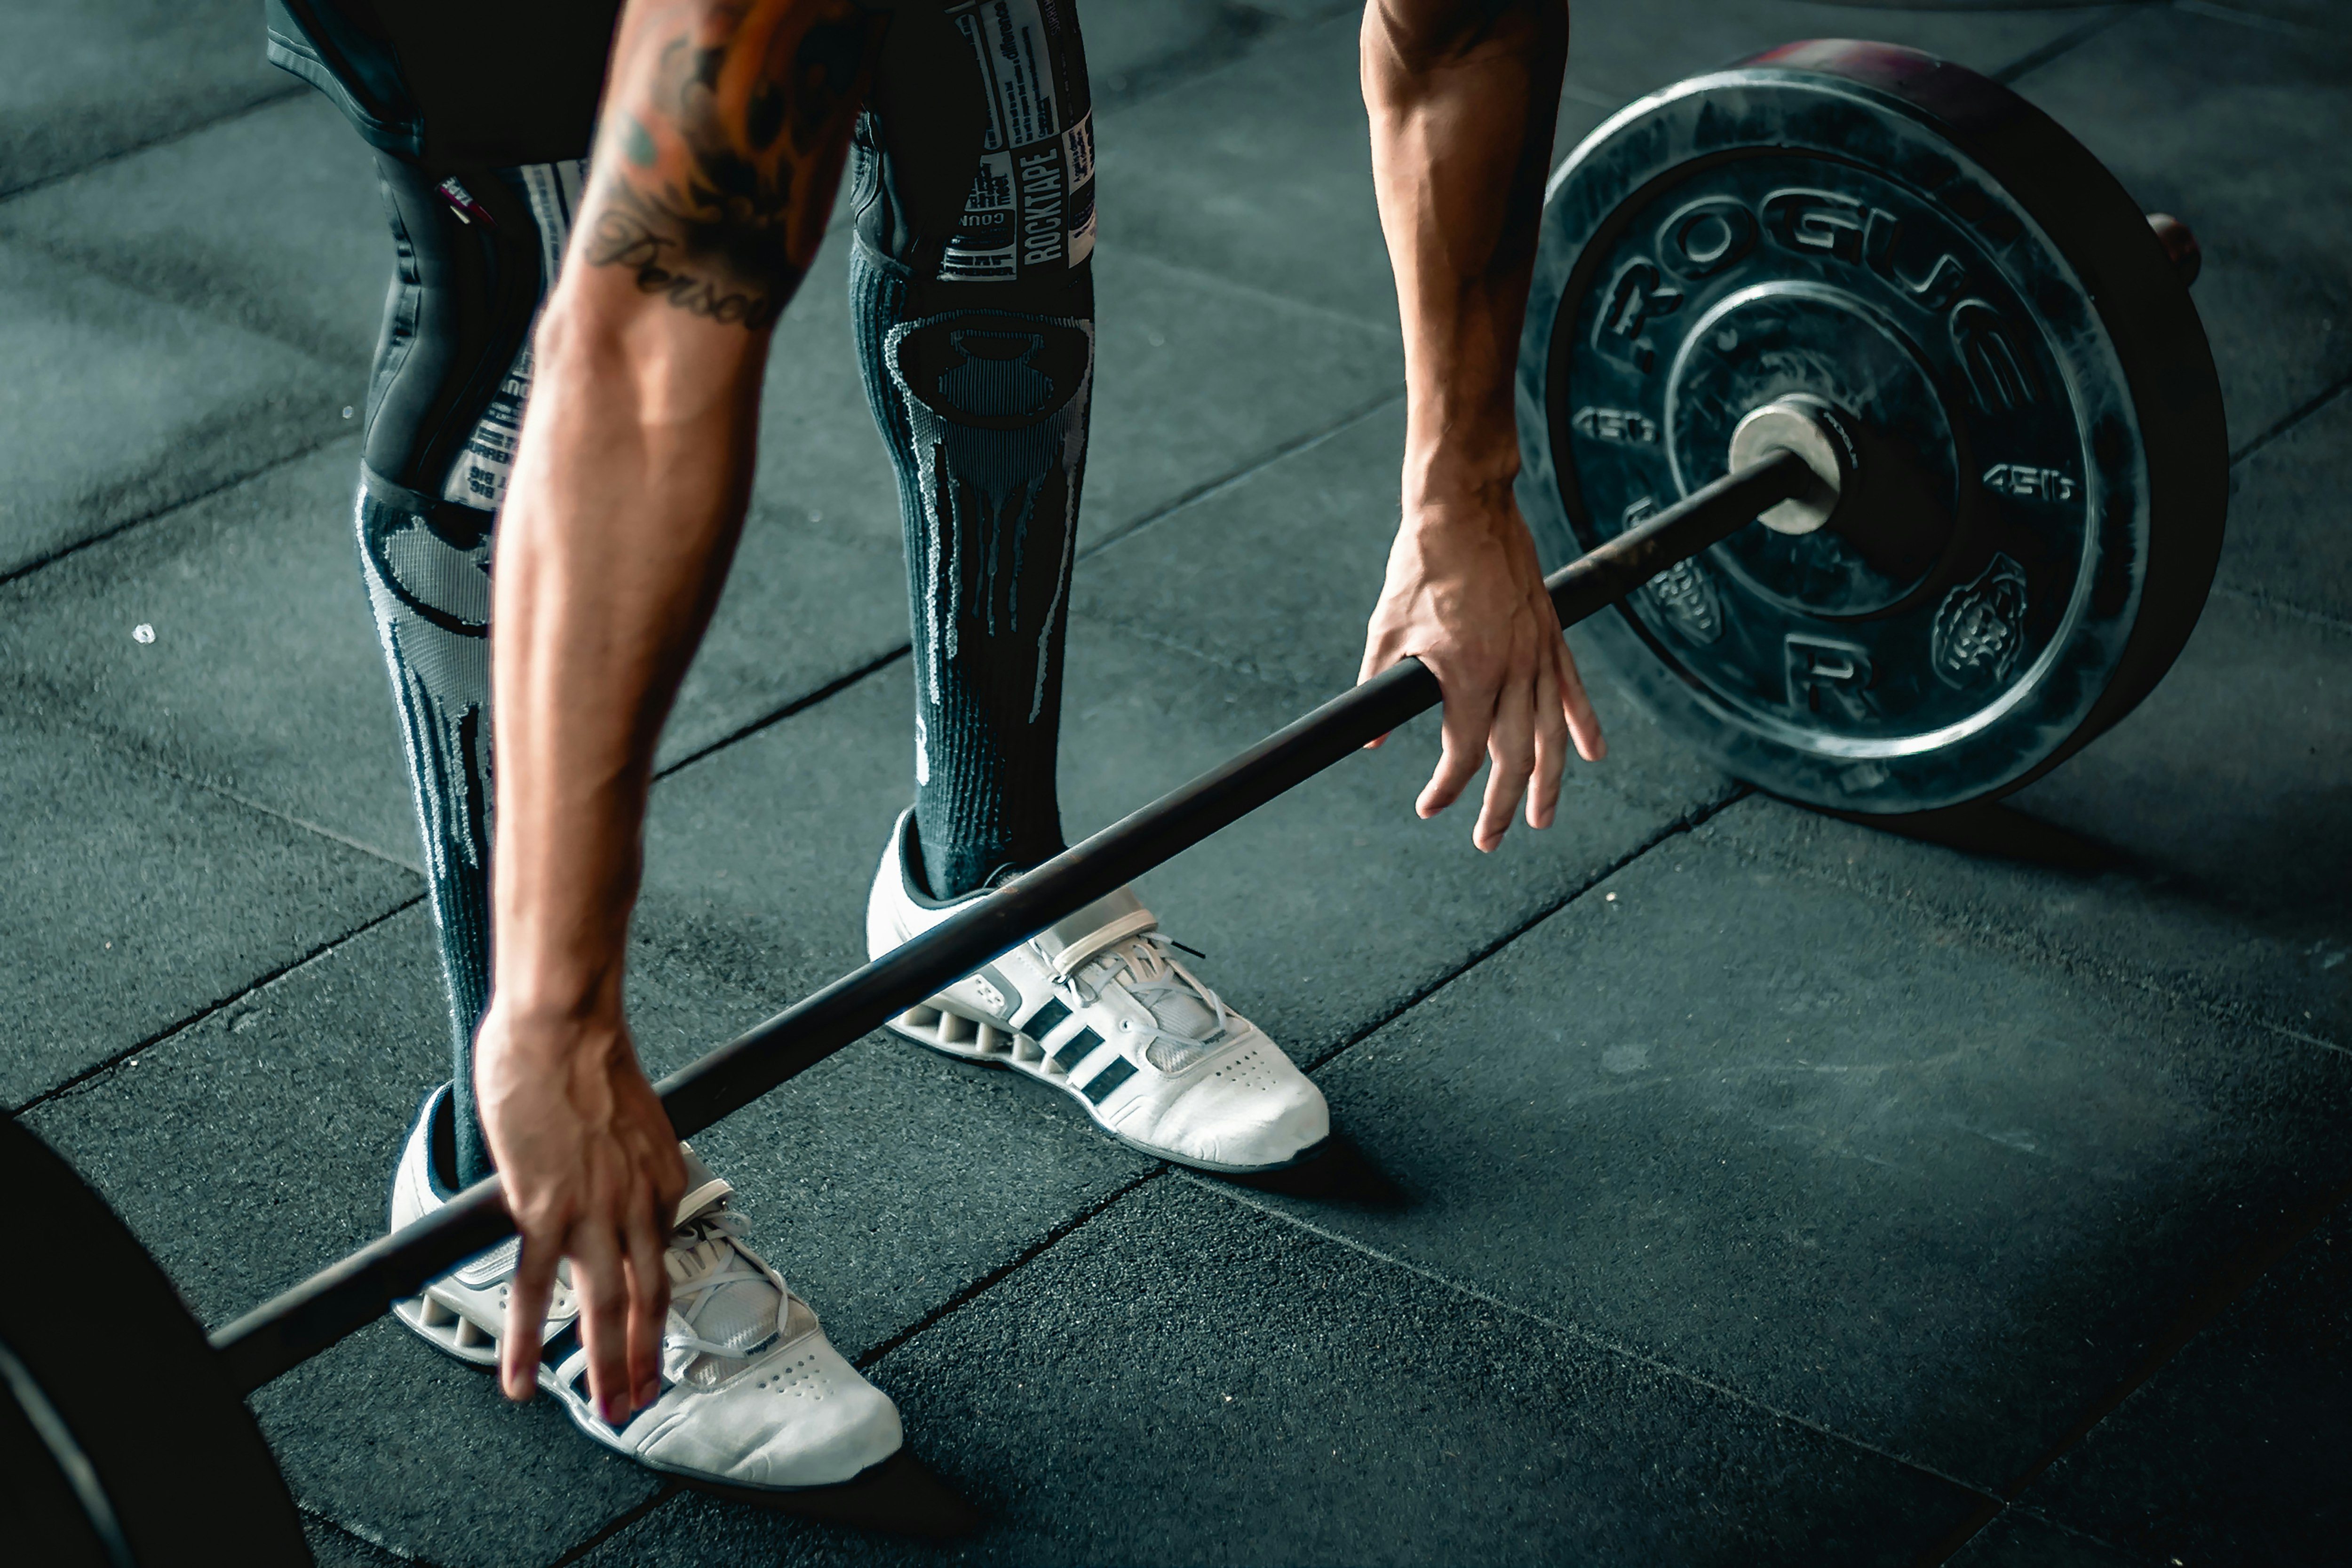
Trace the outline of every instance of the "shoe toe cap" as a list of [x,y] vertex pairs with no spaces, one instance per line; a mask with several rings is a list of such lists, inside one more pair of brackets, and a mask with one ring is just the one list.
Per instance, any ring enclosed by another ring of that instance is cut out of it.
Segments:
[[1260,1047],[1261,1058],[1235,1073],[1213,1074],[1178,1098],[1160,1120],[1153,1139],[1183,1157],[1214,1166],[1242,1170],[1269,1168],[1287,1164],[1328,1138],[1330,1128],[1328,1107],[1319,1089],[1268,1042]]
[[813,1349],[804,1343],[771,1357],[720,1391],[695,1397],[696,1404],[644,1451],[645,1458],[661,1468],[740,1487],[779,1490],[844,1483],[896,1451],[904,1438],[900,1418],[893,1402],[821,1341]]

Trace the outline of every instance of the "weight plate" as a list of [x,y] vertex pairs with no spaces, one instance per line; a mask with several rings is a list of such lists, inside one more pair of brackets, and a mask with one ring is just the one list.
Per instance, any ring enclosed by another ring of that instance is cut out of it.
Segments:
[[37,1562],[98,1562],[120,1568],[228,1563],[271,1565],[311,1563],[292,1500],[250,1414],[230,1388],[215,1354],[167,1279],[124,1225],[63,1161],[13,1119],[0,1118],[0,1254],[9,1260],[9,1289],[0,1292],[0,1458],[7,1533]]
[[1785,797],[1830,809],[1886,814],[1946,807],[2014,789],[2047,770],[2135,706],[2185,643],[2211,582],[2226,498],[2227,451],[2217,375],[2187,289],[2137,205],[2077,141],[2009,89],[1961,68],[1895,46],[1830,40],[1792,45],[1629,104],[1581,143],[1550,183],[1519,371],[1523,507],[1555,565],[1726,473],[1731,435],[1744,415],[1775,399],[1809,400],[1857,440],[1858,476],[1827,528],[1800,536],[1747,528],[1588,623],[1602,658],[1664,725],[1729,771]]

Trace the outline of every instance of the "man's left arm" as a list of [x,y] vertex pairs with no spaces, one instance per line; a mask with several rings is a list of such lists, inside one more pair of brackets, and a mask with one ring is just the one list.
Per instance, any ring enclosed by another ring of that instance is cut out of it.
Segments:
[[1361,679],[1411,655],[1429,665],[1444,690],[1443,755],[1416,807],[1427,818],[1455,800],[1486,758],[1494,762],[1473,839],[1481,851],[1496,847],[1522,801],[1531,828],[1550,825],[1570,742],[1588,761],[1602,757],[1603,740],[1546,591],[1533,540],[1512,497],[1519,462],[1513,399],[1516,366],[1568,43],[1567,0],[1370,0],[1360,40],[1363,89],[1370,118],[1374,178],[1405,333],[1408,408],[1402,519],[1368,634]]

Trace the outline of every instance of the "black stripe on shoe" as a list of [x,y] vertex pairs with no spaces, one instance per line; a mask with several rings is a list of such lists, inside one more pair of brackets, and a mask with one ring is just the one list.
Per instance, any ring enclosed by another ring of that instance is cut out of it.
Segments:
[[1071,1015],[1071,1009],[1057,998],[1050,997],[1020,1028],[1029,1038],[1042,1044],[1045,1037]]
[[1080,1089],[1090,1103],[1098,1105],[1121,1084],[1136,1073],[1137,1068],[1125,1057],[1120,1055]]
[[1052,1061],[1066,1071],[1074,1070],[1087,1055],[1104,1043],[1103,1038],[1090,1027],[1082,1027],[1062,1048],[1054,1053]]

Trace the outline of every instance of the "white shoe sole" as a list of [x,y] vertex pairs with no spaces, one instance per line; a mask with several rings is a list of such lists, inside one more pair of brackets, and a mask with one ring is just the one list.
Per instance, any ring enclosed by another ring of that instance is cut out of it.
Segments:
[[[1086,1109],[1085,1098],[1064,1069],[1052,1061],[1039,1043],[1026,1035],[936,1004],[938,998],[907,1010],[885,1025],[892,1033],[956,1060],[981,1066],[1013,1070],[1065,1092]],[[1112,1140],[1152,1158],[1222,1175],[1255,1176],[1296,1168],[1320,1157],[1328,1145],[1328,1136],[1281,1163],[1233,1166],[1178,1154],[1138,1141],[1103,1124],[1087,1111],[1087,1121],[1095,1130]]]
[[497,1339],[474,1322],[428,1294],[394,1301],[391,1310],[404,1324],[447,1354],[478,1368],[495,1369],[498,1364]]

